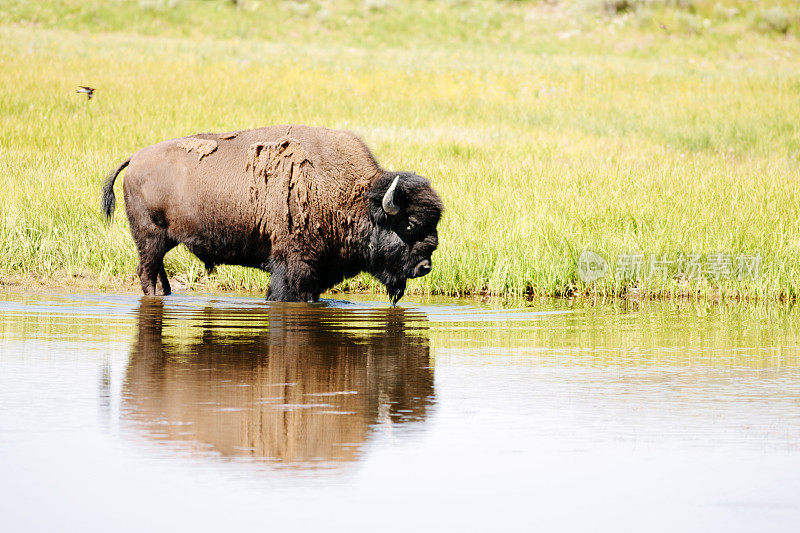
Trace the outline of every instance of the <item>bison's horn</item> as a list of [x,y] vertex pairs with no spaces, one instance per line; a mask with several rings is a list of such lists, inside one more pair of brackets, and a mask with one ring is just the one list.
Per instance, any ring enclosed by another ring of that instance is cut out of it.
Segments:
[[382,206],[384,211],[389,215],[395,215],[399,213],[400,209],[393,201],[394,194],[398,180],[399,180],[399,176],[396,176],[388,189],[385,194],[382,201]]

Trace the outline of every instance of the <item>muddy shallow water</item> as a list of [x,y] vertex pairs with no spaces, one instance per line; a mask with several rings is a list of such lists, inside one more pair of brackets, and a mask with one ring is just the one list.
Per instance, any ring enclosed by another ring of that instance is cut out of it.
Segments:
[[178,295],[160,299],[127,294],[55,294],[0,292],[0,531],[114,531],[359,530],[725,531],[797,531],[800,511],[800,313],[788,307],[651,304],[621,307],[542,302],[507,308],[468,301],[405,299],[394,309],[378,297],[313,304],[268,304],[258,297]]

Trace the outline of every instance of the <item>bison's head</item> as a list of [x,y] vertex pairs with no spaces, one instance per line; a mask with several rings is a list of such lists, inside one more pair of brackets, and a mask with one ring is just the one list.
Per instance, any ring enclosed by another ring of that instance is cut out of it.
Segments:
[[372,230],[369,245],[369,272],[386,285],[393,305],[403,296],[408,278],[421,277],[432,270],[431,256],[438,243],[437,227],[443,208],[441,200],[425,178],[409,172],[386,172],[374,182],[368,194]]

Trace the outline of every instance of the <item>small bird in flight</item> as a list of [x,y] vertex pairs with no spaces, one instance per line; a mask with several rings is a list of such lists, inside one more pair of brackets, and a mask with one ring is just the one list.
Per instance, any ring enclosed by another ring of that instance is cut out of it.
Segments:
[[87,97],[87,101],[88,100],[92,99],[95,88],[90,87],[86,86],[79,86],[79,87],[76,91],[76,93],[85,93]]

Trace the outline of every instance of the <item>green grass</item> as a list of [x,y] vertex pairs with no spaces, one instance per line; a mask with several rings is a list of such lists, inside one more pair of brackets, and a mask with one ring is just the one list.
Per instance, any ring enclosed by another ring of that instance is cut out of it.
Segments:
[[[518,296],[570,294],[771,298],[795,298],[800,290],[800,74],[798,66],[798,10],[792,2],[702,2],[633,2],[629,12],[608,15],[603,2],[352,2],[224,2],[220,1],[142,2],[63,1],[44,3],[0,1],[0,279],[54,283],[75,277],[100,287],[132,282],[137,258],[122,209],[108,228],[99,210],[99,184],[106,173],[135,150],[161,140],[202,131],[223,131],[289,122],[350,129],[360,133],[385,168],[413,170],[429,177],[447,204],[433,273],[410,284],[411,292]],[[665,279],[581,283],[576,274],[577,257],[587,247],[610,257],[630,252],[762,254],[764,271],[757,280]],[[191,254],[180,248],[167,256],[168,273],[192,288],[263,291],[269,281],[266,273],[226,266],[209,279]],[[342,285],[341,290],[378,289],[379,285],[366,275]],[[97,97],[89,102],[73,90],[82,83],[97,87]]]

